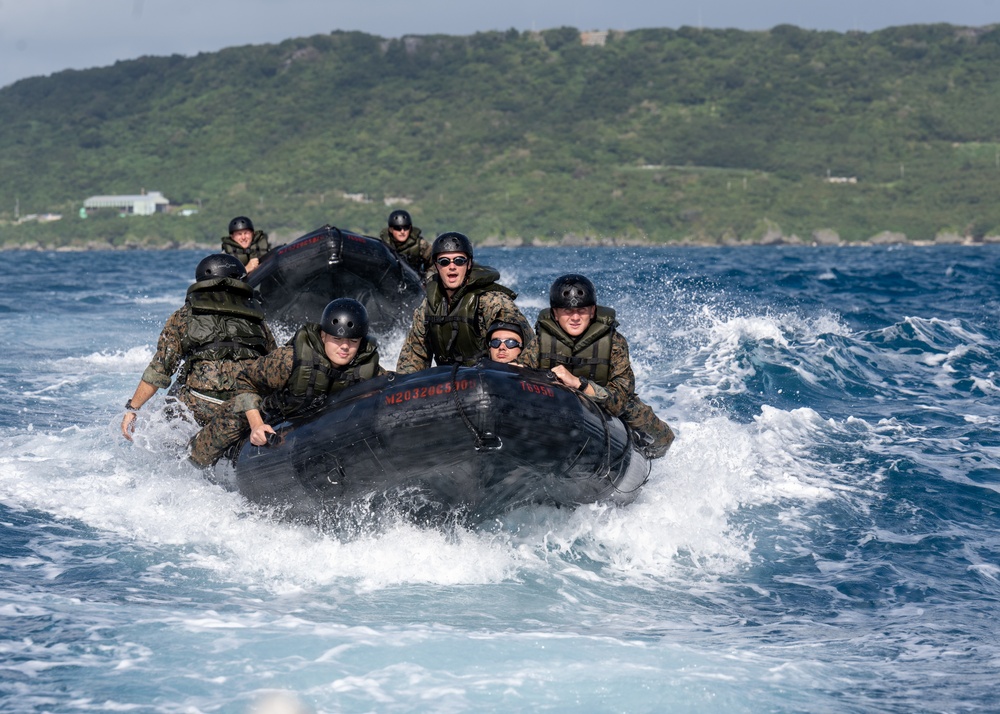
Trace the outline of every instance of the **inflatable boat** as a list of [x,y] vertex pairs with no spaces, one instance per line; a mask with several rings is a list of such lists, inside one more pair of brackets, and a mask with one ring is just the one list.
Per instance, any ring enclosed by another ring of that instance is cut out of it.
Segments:
[[249,275],[247,282],[259,291],[268,322],[294,329],[306,322],[317,322],[326,304],[337,297],[349,297],[362,301],[368,312],[372,331],[377,335],[384,335],[395,329],[410,326],[413,311],[425,295],[420,276],[379,240],[326,225],[286,245],[276,248],[264,256],[259,267]]
[[384,508],[423,523],[451,519],[471,526],[527,504],[549,504],[569,507],[600,501],[631,503],[649,475],[649,462],[632,444],[629,431],[619,419],[607,415],[588,398],[555,382],[549,374],[486,361],[472,367],[437,367],[406,376],[387,375],[353,386],[331,399],[318,412],[305,419],[272,424],[278,434],[268,446],[243,445],[234,461],[236,488],[251,501],[273,508],[291,520],[336,523],[357,522]]

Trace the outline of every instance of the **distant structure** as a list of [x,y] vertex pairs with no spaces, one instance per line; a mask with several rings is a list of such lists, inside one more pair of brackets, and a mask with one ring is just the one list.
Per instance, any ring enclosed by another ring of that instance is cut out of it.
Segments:
[[170,202],[158,191],[145,192],[144,190],[138,195],[106,195],[89,197],[84,202],[84,210],[89,212],[105,208],[120,209],[129,214],[146,216],[165,211]]
[[580,32],[581,45],[585,46],[605,46],[609,31],[591,31],[589,32]]

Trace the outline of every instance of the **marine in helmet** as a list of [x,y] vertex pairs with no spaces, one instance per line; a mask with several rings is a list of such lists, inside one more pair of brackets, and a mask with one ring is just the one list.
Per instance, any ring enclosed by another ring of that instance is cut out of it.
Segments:
[[598,305],[595,286],[587,277],[579,274],[567,274],[556,279],[550,289],[550,308],[540,311],[536,327],[536,341],[521,357],[528,367],[552,371],[562,384],[586,394],[611,414],[620,417],[630,428],[637,445],[650,458],[658,458],[664,454],[674,439],[674,435],[668,424],[658,418],[650,407],[641,401],[635,392],[635,380],[630,361],[627,340],[619,331],[614,309]]
[[[275,341],[252,289],[245,281],[246,273],[242,264],[233,256],[221,253],[207,256],[196,266],[194,283],[188,288],[185,304],[169,317],[159,337],[156,351],[126,408],[121,425],[122,436],[131,441],[138,410],[160,389],[169,388],[168,401],[185,404],[199,425],[205,424],[226,400],[235,395],[237,377],[246,361],[260,357],[276,347]],[[179,372],[172,386],[173,375]]]
[[489,359],[496,362],[518,365],[518,360],[524,345],[524,333],[520,324],[497,321],[490,325],[486,334],[487,347],[489,351]]
[[473,365],[486,349],[486,335],[488,327],[498,321],[522,325],[523,335],[531,335],[530,325],[515,304],[516,293],[497,282],[500,276],[496,269],[473,262],[473,245],[468,237],[458,232],[446,232],[437,237],[432,246],[435,275],[426,285],[427,296],[414,312],[411,329],[402,347],[397,363],[397,373],[408,374],[430,367],[433,362],[438,365],[456,364]]
[[225,253],[237,257],[245,267],[248,274],[257,268],[261,259],[269,252],[270,248],[267,234],[261,230],[255,230],[251,219],[245,216],[237,216],[229,222],[229,235],[222,238],[221,250]]
[[387,373],[380,365],[377,343],[368,336],[369,320],[365,306],[352,298],[339,298],[329,303],[324,310],[319,323],[309,323],[301,327],[286,345],[247,365],[239,379],[236,396],[229,400],[220,411],[192,440],[191,461],[202,468],[213,465],[229,450],[249,437],[251,443],[261,447],[275,431],[269,422],[308,415],[323,406],[329,397],[354,384]]
[[428,279],[433,276],[432,265],[432,249],[427,240],[423,238],[421,228],[413,226],[411,215],[406,210],[393,210],[388,217],[387,226],[380,231],[379,238],[385,244],[423,278]]

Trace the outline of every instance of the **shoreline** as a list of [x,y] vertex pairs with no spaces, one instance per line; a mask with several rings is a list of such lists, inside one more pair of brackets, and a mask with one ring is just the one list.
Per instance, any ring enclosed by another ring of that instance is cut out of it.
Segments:
[[[872,247],[900,245],[920,247],[931,247],[952,245],[965,246],[980,246],[1000,244],[1000,236],[989,235],[978,238],[950,233],[941,233],[931,240],[910,239],[905,234],[886,231],[863,240],[843,240],[834,230],[815,231],[808,240],[795,235],[786,236],[777,231],[769,232],[760,238],[741,240],[733,237],[715,238],[686,237],[675,241],[652,241],[640,238],[622,237],[599,238],[568,234],[557,240],[527,239],[518,237],[504,238],[489,236],[473,245],[483,248],[543,248],[592,247],[620,248],[691,247],[719,248],[736,247]],[[166,241],[162,244],[129,242],[119,246],[92,240],[75,244],[54,246],[32,242],[21,245],[0,244],[0,251],[71,252],[149,250],[202,250],[211,252],[220,245],[216,242],[206,243],[194,241],[178,242]],[[306,233],[289,233],[289,239],[272,232],[271,237],[274,248],[289,244]]]
[[[583,242],[536,242],[486,241],[473,244],[479,248],[524,249],[583,248],[752,248],[772,247],[791,248],[854,248],[902,246],[913,247],[983,247],[1000,244],[1000,238],[990,240],[934,241],[922,240],[909,240],[889,242],[861,241],[843,241],[838,243],[800,242],[796,243],[748,241],[721,242],[693,241],[653,242],[629,240],[625,241],[606,240]],[[177,245],[141,245],[107,246],[85,245],[43,246],[36,245],[20,246],[0,246],[0,253],[17,251],[75,253],[84,252],[167,251],[199,250],[210,252],[219,249],[217,244],[186,243]],[[288,244],[280,243],[273,246],[272,250]]]

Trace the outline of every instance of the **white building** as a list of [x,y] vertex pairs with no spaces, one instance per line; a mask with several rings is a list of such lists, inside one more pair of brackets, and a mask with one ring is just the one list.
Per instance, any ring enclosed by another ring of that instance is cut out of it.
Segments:
[[135,215],[151,215],[155,213],[164,211],[169,202],[159,191],[152,191],[147,193],[143,191],[140,195],[115,195],[93,196],[84,200],[84,207],[87,211],[104,208],[124,209],[125,212]]

